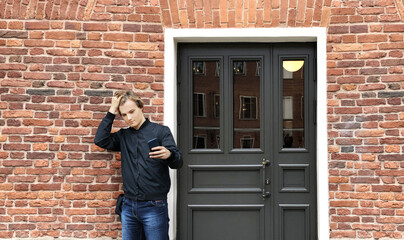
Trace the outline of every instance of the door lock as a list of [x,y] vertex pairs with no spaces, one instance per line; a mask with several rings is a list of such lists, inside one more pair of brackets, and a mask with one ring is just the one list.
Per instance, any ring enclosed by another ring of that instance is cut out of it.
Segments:
[[265,199],[270,197],[271,195],[271,193],[269,192],[264,192],[262,195],[263,200],[265,200]]
[[267,187],[265,186],[270,184],[270,178],[266,178],[266,167],[271,165],[270,161],[264,158],[262,160],[262,196],[263,200],[270,197],[271,196],[270,192],[266,192],[265,188]]

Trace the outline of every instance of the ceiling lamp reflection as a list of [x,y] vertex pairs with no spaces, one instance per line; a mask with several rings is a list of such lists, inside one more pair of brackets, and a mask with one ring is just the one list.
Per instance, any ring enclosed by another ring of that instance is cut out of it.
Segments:
[[302,60],[295,60],[293,61],[283,61],[283,69],[284,67],[287,71],[291,72],[295,72],[301,69],[304,64],[304,61]]

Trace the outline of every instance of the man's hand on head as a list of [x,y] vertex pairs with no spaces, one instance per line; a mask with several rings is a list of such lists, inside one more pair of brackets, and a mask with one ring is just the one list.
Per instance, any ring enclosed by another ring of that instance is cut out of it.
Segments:
[[117,112],[121,98],[124,96],[122,95],[120,96],[114,96],[112,99],[110,107],[109,112],[113,114],[117,114]]

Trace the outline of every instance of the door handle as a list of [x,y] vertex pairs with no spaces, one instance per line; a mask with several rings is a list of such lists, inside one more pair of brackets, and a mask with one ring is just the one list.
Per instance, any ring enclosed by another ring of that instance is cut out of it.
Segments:
[[262,172],[263,170],[262,177],[262,196],[263,200],[270,197],[271,195],[271,193],[266,191],[265,189],[267,184],[269,184],[270,181],[271,180],[266,178],[266,167],[271,165],[270,161],[264,158],[262,160]]

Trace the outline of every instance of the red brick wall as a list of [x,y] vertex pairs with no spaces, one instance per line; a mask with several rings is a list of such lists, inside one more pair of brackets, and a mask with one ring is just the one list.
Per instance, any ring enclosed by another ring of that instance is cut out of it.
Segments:
[[[131,88],[141,93],[146,102],[145,110],[152,120],[161,122],[163,115],[163,85],[164,27],[185,28],[328,27],[328,90],[330,213],[330,238],[402,238],[404,229],[404,196],[402,187],[404,182],[404,109],[403,100],[404,94],[403,59],[404,5],[402,0],[341,1],[333,0],[248,0],[216,0],[206,1],[178,0],[78,0],[68,1],[0,0],[0,238],[31,238],[47,236],[80,238],[115,237],[120,235],[120,224],[113,212],[115,200],[121,189],[119,155],[104,151],[93,144],[93,136],[100,120],[108,109],[113,90]],[[126,125],[121,121],[116,127]]]

